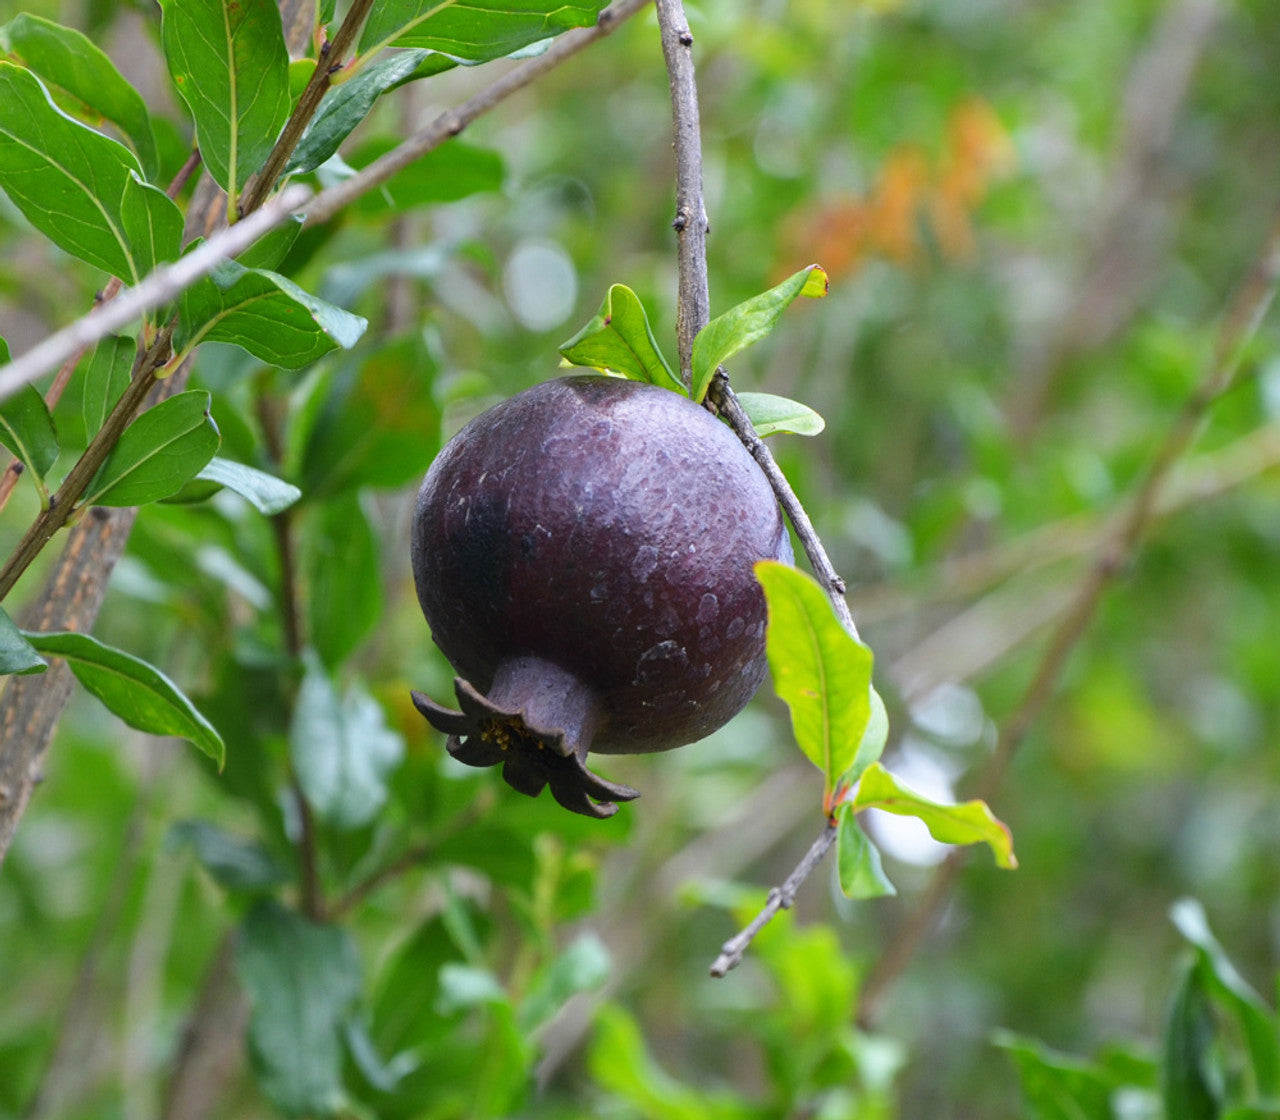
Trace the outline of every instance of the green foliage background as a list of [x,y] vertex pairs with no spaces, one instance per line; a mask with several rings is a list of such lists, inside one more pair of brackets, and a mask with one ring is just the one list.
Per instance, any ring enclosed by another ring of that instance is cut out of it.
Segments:
[[[406,558],[412,488],[443,439],[489,402],[556,373],[557,352],[617,281],[637,291],[666,350],[675,351],[670,109],[653,16],[645,12],[322,230],[304,233],[278,270],[371,325],[360,343],[298,372],[264,366],[222,342],[200,349],[192,387],[211,392],[224,457],[273,471],[299,487],[298,562],[312,659],[300,684],[283,671],[278,562],[269,521],[235,496],[144,508],[95,635],[164,667],[227,741],[225,773],[190,749],[136,735],[79,695],[0,875],[0,1116],[161,1116],[184,1029],[214,977],[239,977],[278,1014],[237,1019],[210,1116],[340,1111],[373,1117],[819,1117],[1197,1116],[1276,1114],[1271,1014],[1224,982],[1226,955],[1269,1001],[1280,962],[1280,590],[1280,328],[1270,319],[1177,477],[1174,505],[1113,591],[992,807],[1013,831],[1021,869],[1004,872],[975,852],[939,928],[891,990],[873,1033],[855,1028],[860,980],[889,947],[939,854],[917,835],[873,823],[899,897],[850,904],[821,872],[727,980],[706,977],[720,944],[791,868],[821,825],[821,780],[790,743],[786,709],[769,694],[713,739],[666,757],[610,760],[605,773],[645,793],[610,822],[585,821],[452,765],[407,700],[411,686],[447,699],[450,677],[419,616]],[[1261,246],[1280,199],[1280,7],[1271,0],[748,0],[692,6],[704,136],[713,314],[817,260],[831,273],[831,295],[793,306],[773,335],[733,361],[735,385],[802,399],[828,419],[818,438],[776,437],[775,449],[845,578],[891,717],[889,768],[930,791],[962,798],[1035,668],[1044,637],[1113,515],[1206,368],[1218,315]],[[88,307],[104,276],[50,247],[0,198],[0,331],[16,354]],[[163,65],[155,5],[41,0],[23,8],[87,31],[140,89],[154,116],[161,182],[186,158],[190,124]],[[492,76],[476,66],[396,89],[341,150],[355,168]],[[328,926],[299,917],[286,760],[317,808]],[[5,554],[38,509],[35,488],[20,487],[0,520]],[[64,449],[86,441],[77,378],[54,415]],[[343,773],[336,789],[305,768],[318,736]],[[318,730],[290,720],[293,687],[328,718]],[[1199,900],[1225,953],[1201,938],[1187,895]],[[6,608],[37,592],[33,571]]]

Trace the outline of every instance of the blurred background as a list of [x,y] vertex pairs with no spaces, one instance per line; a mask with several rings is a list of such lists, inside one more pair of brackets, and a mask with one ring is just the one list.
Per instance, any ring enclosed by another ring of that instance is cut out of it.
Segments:
[[[464,155],[423,166],[297,245],[281,270],[371,322],[353,355],[301,376],[263,370],[232,348],[204,347],[193,382],[213,389],[226,455],[262,461],[252,389],[270,383],[288,417],[311,416],[285,466],[315,501],[303,530],[311,628],[329,669],[373,694],[405,751],[378,821],[326,840],[334,889],[428,836],[431,854],[343,916],[362,956],[371,1033],[383,1053],[415,1052],[434,1081],[493,1076],[441,1033],[441,992],[410,985],[472,938],[469,956],[515,991],[529,947],[589,936],[611,961],[595,991],[575,998],[509,1052],[485,1043],[518,1087],[494,1105],[366,1093],[366,1115],[993,1117],[1030,1115],[1002,1029],[1084,1058],[1108,1053],[1147,1088],[1185,945],[1168,918],[1176,899],[1194,896],[1246,980],[1270,995],[1280,963],[1280,325],[1273,314],[1245,353],[1239,386],[1219,402],[1174,476],[1151,534],[1109,592],[991,807],[1012,829],[1021,869],[998,871],[985,850],[972,852],[938,925],[885,995],[870,1030],[854,1030],[859,982],[891,946],[945,851],[908,820],[869,820],[898,897],[850,904],[825,866],[729,979],[706,975],[720,944],[794,865],[821,827],[821,777],[792,745],[786,711],[769,690],[713,739],[666,756],[610,760],[603,772],[644,792],[610,822],[583,821],[500,787],[493,772],[459,772],[407,702],[411,686],[448,698],[450,673],[429,642],[407,568],[412,489],[442,440],[490,402],[557,372],[557,347],[593,315],[611,282],[633,287],[674,355],[675,262],[669,101],[653,15],[648,11],[466,130]],[[713,315],[816,261],[831,275],[828,299],[798,302],[772,336],[734,360],[734,385],[796,397],[826,416],[822,435],[771,441],[843,576],[892,718],[888,768],[934,796],[965,798],[1119,510],[1208,367],[1220,315],[1261,249],[1280,202],[1280,5],[1264,0],[747,0],[689,5],[701,96]],[[222,779],[187,750],[130,733],[81,695],[70,710],[0,879],[0,1115],[157,1116],[180,1037],[246,897],[215,882],[174,836],[176,823],[198,818],[289,859],[272,764],[287,722],[271,679],[274,578],[266,522],[229,501],[144,510],[96,633],[159,664],[194,695],[229,740]],[[17,354],[87,306],[101,278],[59,256],[0,200],[0,331]],[[167,120],[163,157],[176,168],[189,144],[158,48],[154,4],[36,0],[27,9],[87,30]],[[353,168],[490,80],[486,66],[398,89],[342,150]],[[271,1115],[248,1078],[233,1029],[213,1115]],[[11,547],[36,507],[21,489],[0,519],[0,543]],[[74,382],[58,419],[65,443],[81,442]],[[1138,1091],[1123,1116],[1160,1115]]]

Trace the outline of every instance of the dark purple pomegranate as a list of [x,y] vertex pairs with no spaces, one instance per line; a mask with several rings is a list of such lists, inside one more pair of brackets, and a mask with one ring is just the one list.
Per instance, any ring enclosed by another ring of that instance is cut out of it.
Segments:
[[742,710],[765,676],[765,604],[752,565],[762,558],[791,560],[790,545],[777,504],[762,473],[733,433],[704,409],[665,388],[594,374],[547,381],[504,401],[468,424],[435,459],[419,492],[413,525],[412,558],[418,596],[434,639],[458,673],[455,687],[461,711],[449,711],[416,691],[413,702],[433,726],[449,735],[448,751],[472,766],[502,765],[506,782],[533,797],[547,784],[561,806],[590,816],[607,817],[638,791],[603,780],[585,768],[586,753],[639,753],[673,749],[706,736]]

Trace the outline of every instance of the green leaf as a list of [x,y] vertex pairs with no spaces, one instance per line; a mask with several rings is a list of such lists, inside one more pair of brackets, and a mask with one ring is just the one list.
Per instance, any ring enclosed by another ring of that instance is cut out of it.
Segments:
[[738,392],[737,397],[751,421],[758,435],[764,437],[778,433],[789,433],[810,436],[818,435],[825,428],[825,421],[816,411],[801,403],[773,394],[750,392]]
[[23,675],[44,672],[47,668],[47,663],[38,653],[4,609],[0,606],[0,675]]
[[437,451],[440,416],[433,394],[434,364],[419,334],[397,339],[341,369],[331,381],[302,452],[301,474],[303,490],[315,499],[356,486],[396,488],[422,476]]
[[575,335],[559,347],[561,355],[573,365],[612,370],[634,380],[648,382],[684,393],[684,387],[661,352],[641,302],[631,289],[621,284],[614,284],[609,289],[597,315]]
[[158,173],[158,155],[150,116],[143,98],[122,76],[106,54],[81,32],[55,23],[38,15],[24,12],[0,29],[0,48],[79,103],[79,115],[108,121],[116,127],[138,159],[148,178],[155,178]]
[[827,275],[818,265],[812,265],[797,272],[781,284],[736,306],[708,323],[695,339],[692,354],[693,385],[690,394],[695,401],[702,400],[718,367],[740,351],[765,337],[771,332],[784,311],[800,295],[819,299],[827,293]]
[[176,822],[169,830],[165,845],[171,850],[190,848],[200,863],[219,885],[230,891],[258,892],[267,891],[290,880],[290,872],[259,844],[234,836],[210,822],[198,820]]
[[262,514],[272,516],[290,507],[300,499],[302,493],[297,487],[268,473],[246,465],[215,456],[195,475],[196,479],[212,483],[230,490],[244,498]]
[[965,845],[984,841],[990,846],[998,866],[1008,869],[1016,868],[1017,862],[1013,852],[1011,836],[1007,827],[996,819],[984,801],[974,800],[955,805],[938,803],[909,788],[878,763],[871,764],[861,776],[850,800],[855,813],[871,807],[899,815],[917,817],[925,823],[934,839],[943,843]]
[[331,1114],[342,1105],[343,1025],[359,997],[362,981],[358,952],[348,933],[336,927],[314,925],[274,902],[261,901],[249,911],[242,926],[236,949],[236,965],[250,1004],[249,1048],[260,1088],[286,1115]]
[[144,182],[135,174],[131,174],[125,185],[121,211],[123,227],[129,242],[133,265],[137,280],[144,276],[159,264],[177,259],[180,252],[184,220],[181,211],[165,192]]
[[86,431],[90,438],[100,430],[106,418],[129,384],[136,355],[136,341],[127,336],[107,336],[96,345],[84,375],[82,409]]
[[401,52],[376,61],[364,67],[350,80],[330,88],[294,152],[286,169],[286,174],[300,174],[314,170],[336,153],[341,144],[369,113],[378,97],[411,79],[419,64],[428,54],[424,49]]
[[[417,159],[389,179],[376,190],[363,195],[355,204],[355,210],[363,216],[375,218],[420,207],[455,201],[475,194],[501,190],[505,176],[505,168],[499,152],[455,139]],[[396,139],[382,138],[361,146],[350,158],[356,168],[363,169],[396,145]]]
[[326,665],[335,670],[376,625],[383,611],[382,585],[380,580],[379,543],[355,491],[348,491],[321,505],[308,528],[305,550],[309,589],[308,604],[309,634],[318,654]]
[[729,1092],[703,1091],[673,1077],[651,1057],[637,1022],[619,1006],[607,1004],[597,1013],[593,1043],[587,1060],[593,1081],[632,1106],[632,1113],[654,1120],[746,1120],[760,1115],[760,1111]]
[[233,211],[241,187],[266,159],[290,112],[288,58],[279,11],[273,0],[163,0],[162,41],[171,77],[194,117],[197,140],[205,166],[230,196],[229,206]]
[[140,170],[134,155],[122,145],[80,123],[56,107],[46,89],[32,73],[6,62],[0,62],[0,185],[31,224],[66,252],[127,281],[138,280],[121,214],[122,199],[132,175]]
[[789,705],[795,738],[801,750],[824,774],[824,799],[827,809],[838,782],[852,767],[870,719],[871,651],[851,636],[839,622],[824,592],[813,579],[792,566],[773,561],[761,561],[754,567],[765,593],[768,611],[766,647],[776,693]]
[[859,825],[850,806],[845,802],[838,811],[837,864],[841,890],[848,898],[857,900],[896,895],[896,890],[883,871],[879,851]]
[[83,505],[134,506],[156,501],[176,493],[212,459],[220,443],[218,430],[209,413],[210,393],[193,390],[176,395],[145,411],[127,427],[90,484]]
[[548,1021],[575,994],[600,988],[608,979],[611,968],[611,958],[607,946],[593,933],[587,932],[577,938],[536,975],[519,1010],[518,1021],[523,1032],[529,1033]]
[[319,817],[338,829],[354,829],[370,822],[387,798],[386,778],[401,761],[404,746],[400,736],[386,726],[383,711],[375,700],[356,687],[341,697],[321,666],[312,657],[300,688],[289,734],[291,757],[301,788]]
[[1171,909],[1171,919],[1178,930],[1196,949],[1198,970],[1205,990],[1214,996],[1219,1006],[1237,1022],[1248,1051],[1256,1096],[1273,1097],[1280,1095],[1280,1038],[1275,1017],[1263,1000],[1240,975],[1211,931],[1203,907],[1196,899],[1184,898],[1177,901]]
[[887,741],[889,726],[888,715],[882,698],[873,685],[870,689],[870,716],[851,769],[843,776],[845,783],[851,784],[858,779],[868,766],[880,759]]
[[236,344],[264,362],[293,369],[304,367],[334,349],[352,347],[368,326],[365,319],[316,298],[278,274],[228,262],[184,294],[180,306],[180,324],[174,344],[181,349],[190,349],[204,340]]
[[251,246],[235,258],[236,263],[250,269],[269,270],[276,268],[284,260],[302,232],[305,219],[303,215],[293,215],[283,223],[261,237]]
[[60,448],[52,417],[42,396],[32,385],[26,385],[0,404],[0,443],[22,461],[43,488],[43,480],[58,457]]
[[1115,1120],[1111,1096],[1119,1086],[1115,1077],[1104,1070],[1076,1058],[1058,1053],[1038,1042],[1006,1031],[1000,1031],[994,1036],[993,1043],[1008,1052],[1017,1067],[1030,1120]]
[[475,62],[498,58],[573,27],[592,26],[607,0],[491,0],[483,5],[453,3],[449,0],[385,0],[375,6],[364,26],[359,47],[362,56],[389,46],[431,48],[457,59]]
[[132,728],[153,734],[185,738],[222,767],[225,760],[225,747],[219,734],[175,684],[157,668],[134,656],[104,644],[87,634],[69,632],[25,633],[34,648],[45,655],[64,658],[83,687]]
[[1198,968],[1193,964],[1185,970],[1172,1004],[1166,1028],[1161,1065],[1161,1088],[1166,1120],[1218,1120],[1223,1106],[1214,1067],[1216,1032],[1210,1002]]

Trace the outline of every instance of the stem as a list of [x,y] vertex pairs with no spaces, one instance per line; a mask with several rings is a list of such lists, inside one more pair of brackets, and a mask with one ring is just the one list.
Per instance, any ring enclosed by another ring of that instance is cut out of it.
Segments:
[[679,295],[677,313],[677,336],[682,379],[687,387],[692,384],[691,358],[694,338],[710,319],[709,285],[706,258],[706,242],[709,226],[703,194],[701,146],[697,88],[691,47],[694,41],[681,0],[656,0],[663,53],[668,72],[673,118],[673,143],[676,161],[676,216],[672,223],[677,235],[677,254]]
[[790,909],[799,888],[821,861],[837,838],[838,830],[835,821],[830,821],[797,866],[780,887],[771,889],[766,903],[758,915],[739,933],[724,943],[720,954],[710,967],[710,974],[716,978],[722,978],[740,963],[746,950],[759,932],[781,909]]
[[[1203,380],[1176,417],[1146,471],[1126,514],[1088,569],[1066,613],[1056,629],[1019,706],[1002,725],[994,751],[978,781],[978,796],[989,801],[998,792],[1020,747],[1051,698],[1069,656],[1086,633],[1107,588],[1128,568],[1143,538],[1158,513],[1161,498],[1173,470],[1195,438],[1210,407],[1235,383],[1244,350],[1273,301],[1280,278],[1280,218],[1277,214],[1260,255],[1233,298],[1221,324],[1209,368]],[[956,848],[938,868],[918,904],[887,951],[869,972],[860,1000],[859,1023],[867,1028],[875,1023],[888,990],[907,967],[949,899],[968,849]]]
[[259,208],[271,192],[315,114],[330,86],[333,73],[342,68],[342,58],[351,45],[373,5],[374,0],[354,0],[332,42],[322,44],[310,79],[266,161],[247,188],[240,207],[240,214],[251,213]]
[[154,346],[140,357],[131,382],[60,488],[29,528],[0,574],[0,600],[4,599],[51,538],[68,520],[75,510],[75,506],[156,382],[156,370],[160,364],[159,355],[168,351],[172,330],[166,327]]

